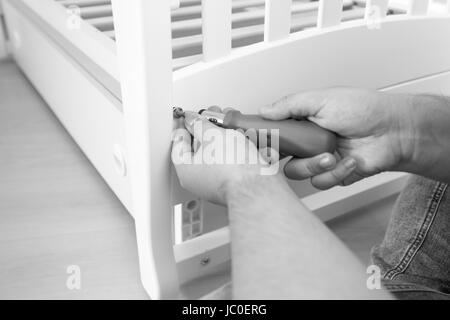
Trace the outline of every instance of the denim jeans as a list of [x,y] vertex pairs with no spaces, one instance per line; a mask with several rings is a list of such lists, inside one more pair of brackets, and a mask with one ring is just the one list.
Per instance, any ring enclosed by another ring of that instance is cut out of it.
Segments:
[[400,299],[450,299],[450,187],[446,184],[421,177],[412,176],[397,201],[383,242],[372,249],[372,260],[374,264],[380,267],[382,274],[384,287],[392,292],[394,296]]

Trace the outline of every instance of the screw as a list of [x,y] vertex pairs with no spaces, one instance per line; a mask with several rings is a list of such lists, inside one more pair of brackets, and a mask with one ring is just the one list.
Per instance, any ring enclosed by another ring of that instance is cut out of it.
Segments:
[[209,264],[210,262],[210,257],[204,257],[203,259],[202,257],[201,264],[203,266],[205,266]]
[[173,111],[174,117],[175,118],[177,119],[185,116],[185,114],[182,108],[179,108],[173,107]]

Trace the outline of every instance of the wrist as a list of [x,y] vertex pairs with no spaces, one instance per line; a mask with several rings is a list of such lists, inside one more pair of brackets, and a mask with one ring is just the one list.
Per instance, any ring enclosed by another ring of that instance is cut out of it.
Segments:
[[230,208],[244,208],[249,205],[253,205],[258,200],[270,198],[274,193],[286,188],[290,189],[285,180],[280,174],[272,175],[262,175],[258,173],[247,173],[242,175],[237,179],[230,180],[223,187],[223,193],[226,204]]
[[390,131],[390,138],[393,148],[392,152],[393,152],[396,159],[396,162],[391,170],[407,171],[413,164],[414,155],[417,149],[416,138],[417,133],[416,120],[416,96],[407,94],[392,94],[390,97],[390,103],[387,104],[391,112],[389,116],[391,120]]
[[404,150],[400,170],[416,174],[426,174],[427,172],[435,170],[436,162],[442,157],[443,147],[450,138],[450,133],[448,129],[448,123],[450,123],[450,107],[447,98],[438,96],[428,95],[409,95],[408,100],[402,112],[403,116],[404,129],[402,135]]

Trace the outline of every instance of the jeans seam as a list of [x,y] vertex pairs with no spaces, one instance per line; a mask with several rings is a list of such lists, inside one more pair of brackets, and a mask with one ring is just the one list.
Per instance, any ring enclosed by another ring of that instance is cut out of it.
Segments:
[[413,241],[408,248],[405,253],[400,262],[393,268],[387,271],[384,277],[386,279],[393,279],[400,274],[404,273],[419,250],[424,242],[433,223],[435,217],[439,208],[444,194],[447,188],[447,184],[441,183],[437,183],[434,191],[424,219],[421,226],[418,231]]
[[430,290],[417,288],[412,288],[408,289],[388,289],[386,290],[394,294],[395,293],[400,293],[415,292],[426,293],[430,293],[440,295],[446,297],[450,297],[450,295],[445,293],[434,290]]
[[425,286],[411,283],[391,283],[387,282],[389,283],[383,283],[383,288],[388,291],[393,293],[396,292],[421,292],[434,293],[442,295],[450,298],[450,294],[445,293]]

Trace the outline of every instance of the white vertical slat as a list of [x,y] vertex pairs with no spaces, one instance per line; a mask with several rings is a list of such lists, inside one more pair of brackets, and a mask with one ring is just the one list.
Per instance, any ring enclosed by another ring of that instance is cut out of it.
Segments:
[[232,31],[231,16],[232,18],[231,0],[203,0],[202,2],[203,52],[204,60],[209,61],[217,59],[228,55],[231,51],[232,45],[231,40],[232,42],[231,29]]
[[7,56],[6,39],[5,34],[3,28],[3,26],[1,22],[1,16],[0,18],[0,60],[6,57]]
[[0,0],[0,59],[4,58],[7,56],[6,39],[6,34],[4,29],[3,31],[3,27],[4,27],[2,19],[3,19],[3,12],[2,3]]
[[180,8],[180,0],[170,0],[171,10],[175,10]]
[[367,20],[378,19],[382,19],[386,17],[388,8],[388,4],[389,0],[367,0],[365,14],[365,19]]
[[279,40],[285,38],[290,34],[291,22],[291,12],[292,0],[266,0],[265,7],[265,26],[264,37],[267,42]]
[[127,144],[126,148],[131,181],[132,199],[132,209],[134,215],[142,284],[152,299],[174,298],[178,296],[179,286],[172,242],[172,216],[170,150],[173,125],[172,100],[172,59],[170,1],[128,0],[112,0],[122,92],[122,97]]
[[340,24],[342,16],[343,6],[343,0],[320,0],[319,7],[318,17],[318,21],[317,26],[320,28],[325,28],[335,26]]
[[447,0],[447,13],[449,13],[450,15],[450,0]]
[[411,0],[409,3],[408,11],[407,11],[409,15],[418,16],[422,15],[426,15],[428,11],[428,8],[429,0]]

